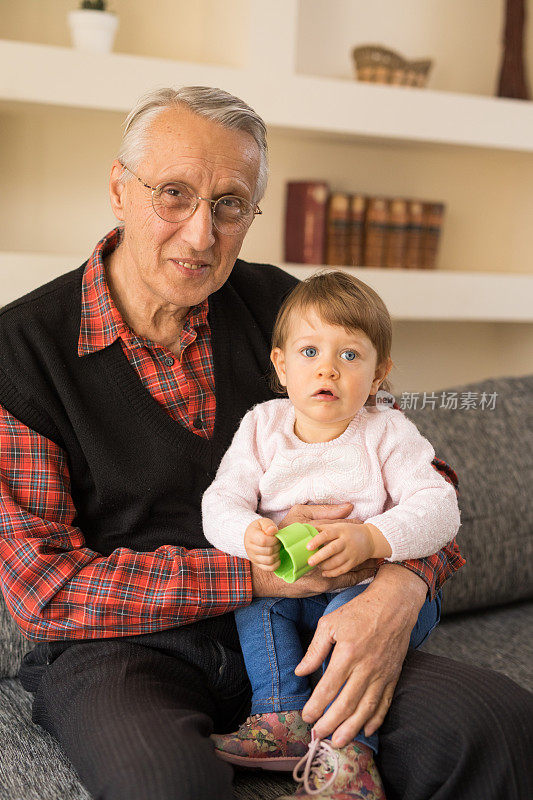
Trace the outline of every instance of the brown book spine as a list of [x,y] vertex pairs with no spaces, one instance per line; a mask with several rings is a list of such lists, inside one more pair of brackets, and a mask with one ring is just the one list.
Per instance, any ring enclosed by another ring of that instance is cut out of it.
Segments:
[[326,217],[326,206],[329,193],[328,184],[322,181],[293,181],[287,183],[285,229],[285,239],[284,258],[286,262],[310,264],[324,264],[324,258]]
[[369,267],[379,267],[384,266],[385,250],[388,219],[388,199],[379,197],[370,197],[368,201],[365,228],[365,265]]
[[408,219],[407,200],[399,198],[395,198],[390,201],[390,207],[385,257],[384,262],[385,266],[391,268],[402,268],[405,264],[405,251],[409,218]]
[[408,221],[404,260],[405,267],[410,268],[419,268],[422,264],[423,227],[424,223],[424,213],[423,202],[416,200],[408,200],[407,205]]
[[445,205],[440,202],[429,202],[424,204],[424,223],[421,266],[427,269],[434,269],[436,265],[438,248],[445,210]]
[[350,197],[349,211],[348,250],[348,265],[360,267],[365,266],[364,259],[364,246],[365,220],[367,201],[365,196],[357,194]]
[[349,195],[339,192],[335,192],[330,195],[327,206],[326,237],[326,249],[325,264],[329,266],[342,266],[348,264],[349,253],[348,248],[349,214]]

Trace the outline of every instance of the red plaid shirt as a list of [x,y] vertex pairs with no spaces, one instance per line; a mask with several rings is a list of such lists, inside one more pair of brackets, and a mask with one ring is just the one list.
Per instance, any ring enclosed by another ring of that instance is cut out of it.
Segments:
[[[31,639],[96,638],[145,633],[191,622],[204,616],[222,614],[250,602],[252,594],[249,563],[212,549],[187,550],[167,544],[154,552],[138,553],[122,547],[106,558],[87,548],[82,531],[73,525],[76,512],[71,495],[66,453],[54,443],[25,426],[0,406],[0,575],[8,605],[26,635]],[[189,311],[181,335],[182,360],[160,345],[137,336],[124,322],[112,300],[105,279],[103,258],[120,243],[118,228],[99,242],[87,265],[83,276],[81,319],[78,353],[80,357],[104,348],[119,338],[124,352],[147,389],[172,417],[198,435],[211,437],[215,414],[214,377],[207,300]],[[464,562],[454,542],[432,557],[404,564],[427,582],[431,597]],[[455,485],[456,475],[443,461],[434,464]],[[192,424],[202,419],[201,429]]]

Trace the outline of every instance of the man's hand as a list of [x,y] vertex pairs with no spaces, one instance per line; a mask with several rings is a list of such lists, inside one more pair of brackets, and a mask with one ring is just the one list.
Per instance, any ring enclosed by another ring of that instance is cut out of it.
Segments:
[[252,593],[256,597],[305,597],[354,585],[364,579],[368,572],[368,568],[363,572],[354,571],[335,578],[325,578],[316,570],[311,571],[293,583],[287,583],[270,571],[265,571],[259,566],[251,564]]
[[[427,594],[427,587],[423,580],[409,570],[397,564],[385,564],[380,568],[373,584],[359,596],[338,609],[322,617],[307,652],[295,671],[299,675],[309,674],[319,668],[333,646],[330,663],[302,712],[305,721],[313,723],[317,736],[323,738],[332,734],[333,747],[342,747],[354,738],[364,725],[365,735],[371,735],[380,727],[389,708],[407,650],[411,632]],[[322,715],[326,706],[331,703],[331,707]]]
[[345,519],[353,509],[353,504],[349,503],[335,505],[312,505],[300,504],[292,507],[284,519],[280,522],[279,527],[281,529],[293,523],[307,523],[314,524],[322,521],[325,522]]
[[280,543],[275,535],[279,530],[272,520],[265,518],[259,518],[250,523],[246,529],[244,539],[244,544],[249,560],[254,564],[267,571],[274,571],[279,567],[281,562],[279,557]]

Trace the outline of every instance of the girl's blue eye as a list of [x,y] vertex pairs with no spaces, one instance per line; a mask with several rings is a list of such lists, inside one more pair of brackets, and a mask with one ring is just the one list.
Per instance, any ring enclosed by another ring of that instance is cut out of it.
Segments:
[[302,353],[307,357],[312,358],[317,355],[317,349],[314,347],[307,347],[302,350]]
[[346,350],[348,351],[344,351],[341,355],[341,357],[348,361],[352,361],[356,359],[357,355],[354,351],[350,350]]

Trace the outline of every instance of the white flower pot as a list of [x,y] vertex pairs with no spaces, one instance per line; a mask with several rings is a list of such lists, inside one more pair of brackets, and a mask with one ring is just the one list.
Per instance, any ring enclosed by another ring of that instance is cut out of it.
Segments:
[[77,49],[90,52],[109,53],[112,49],[115,35],[118,25],[118,17],[111,12],[87,9],[69,11],[68,17],[73,46]]

